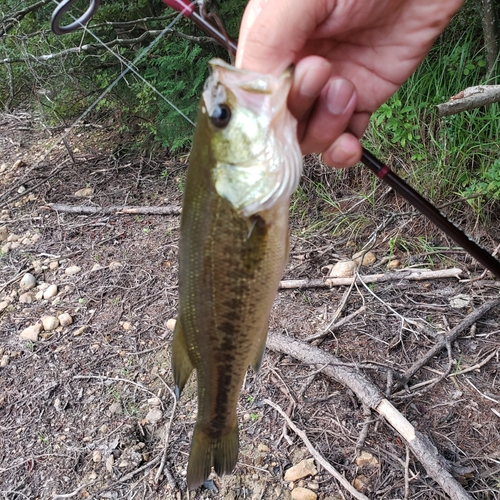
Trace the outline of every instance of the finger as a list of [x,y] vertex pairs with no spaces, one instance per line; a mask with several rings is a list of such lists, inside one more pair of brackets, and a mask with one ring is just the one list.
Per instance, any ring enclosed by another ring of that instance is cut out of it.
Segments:
[[345,168],[353,166],[360,161],[362,153],[362,148],[358,138],[347,132],[340,135],[334,142],[322,155],[322,161],[328,165],[337,168]]
[[316,152],[323,152],[345,131],[356,106],[357,94],[354,85],[348,80],[338,77],[333,77],[324,88],[316,102],[314,110],[308,120],[307,127],[301,145],[302,152],[305,154]]
[[299,121],[305,117],[310,111],[319,95],[331,76],[332,64],[327,60],[318,56],[309,56],[299,61],[295,67],[293,80],[288,99],[288,107],[290,111],[295,117]]
[[280,75],[294,60],[296,55],[303,47],[306,41],[314,31],[317,25],[323,21],[333,9],[336,3],[332,1],[322,2],[305,2],[301,0],[276,1],[272,0],[250,0],[243,17],[236,60],[236,67],[265,73]]

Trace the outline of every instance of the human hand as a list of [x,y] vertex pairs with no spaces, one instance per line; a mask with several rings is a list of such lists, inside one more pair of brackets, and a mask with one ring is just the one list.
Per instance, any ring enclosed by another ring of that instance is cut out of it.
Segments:
[[250,0],[243,17],[235,66],[264,73],[280,74],[292,63],[296,64],[293,84],[288,99],[288,107],[298,121],[298,136],[303,153],[321,153],[326,164],[338,167],[353,166],[361,158],[361,146],[358,139],[365,131],[371,114],[401,86],[424,58],[435,40],[461,5],[463,0]]

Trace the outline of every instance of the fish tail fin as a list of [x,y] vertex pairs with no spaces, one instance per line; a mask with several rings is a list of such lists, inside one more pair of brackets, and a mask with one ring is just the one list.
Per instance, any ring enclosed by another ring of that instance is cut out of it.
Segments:
[[216,473],[220,476],[227,473],[231,473],[235,466],[237,461],[239,444],[238,427],[236,422],[234,427],[229,434],[216,439],[209,438],[198,423],[195,426],[187,471],[187,479],[188,489],[191,490],[196,488],[203,484],[210,474],[212,465],[213,465]]
[[174,334],[172,344],[172,367],[175,385],[175,394],[178,401],[179,397],[194,367],[189,357],[187,345],[184,333],[182,328],[180,319],[178,319],[175,326]]

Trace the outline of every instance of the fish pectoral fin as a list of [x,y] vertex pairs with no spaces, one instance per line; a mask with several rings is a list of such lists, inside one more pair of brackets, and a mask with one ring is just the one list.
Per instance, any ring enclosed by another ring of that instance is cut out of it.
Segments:
[[172,344],[172,368],[174,377],[176,398],[179,399],[183,389],[194,367],[189,357],[186,339],[181,324],[181,320],[178,319],[175,326],[174,334]]
[[258,372],[262,363],[263,358],[265,350],[267,338],[267,326],[266,324],[266,329],[264,333],[262,334],[261,339],[259,342],[256,353],[254,359],[251,364],[251,365],[255,372]]
[[211,473],[211,468],[213,464],[216,473],[220,476],[227,473],[231,473],[235,466],[237,461],[239,444],[238,426],[236,421],[234,427],[228,434],[219,438],[210,438],[203,430],[200,424],[197,423],[194,429],[192,442],[187,471],[187,481],[188,489],[191,490],[201,486]]

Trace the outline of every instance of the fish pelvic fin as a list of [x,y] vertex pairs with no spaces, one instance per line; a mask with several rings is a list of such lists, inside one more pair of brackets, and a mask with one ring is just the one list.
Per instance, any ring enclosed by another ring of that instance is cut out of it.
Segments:
[[239,443],[238,427],[237,422],[229,434],[218,438],[210,438],[203,430],[200,424],[195,425],[193,436],[187,471],[187,484],[189,490],[195,489],[203,484],[210,474],[212,465],[219,476],[227,473],[231,473],[237,463]]
[[266,330],[264,331],[258,344],[256,354],[251,364],[252,367],[255,372],[258,372],[261,366],[265,350],[267,338],[267,324],[266,326]]
[[174,334],[172,344],[172,368],[174,377],[175,387],[174,391],[177,400],[179,399],[183,389],[194,367],[189,357],[187,344],[180,319],[178,319],[175,326]]

